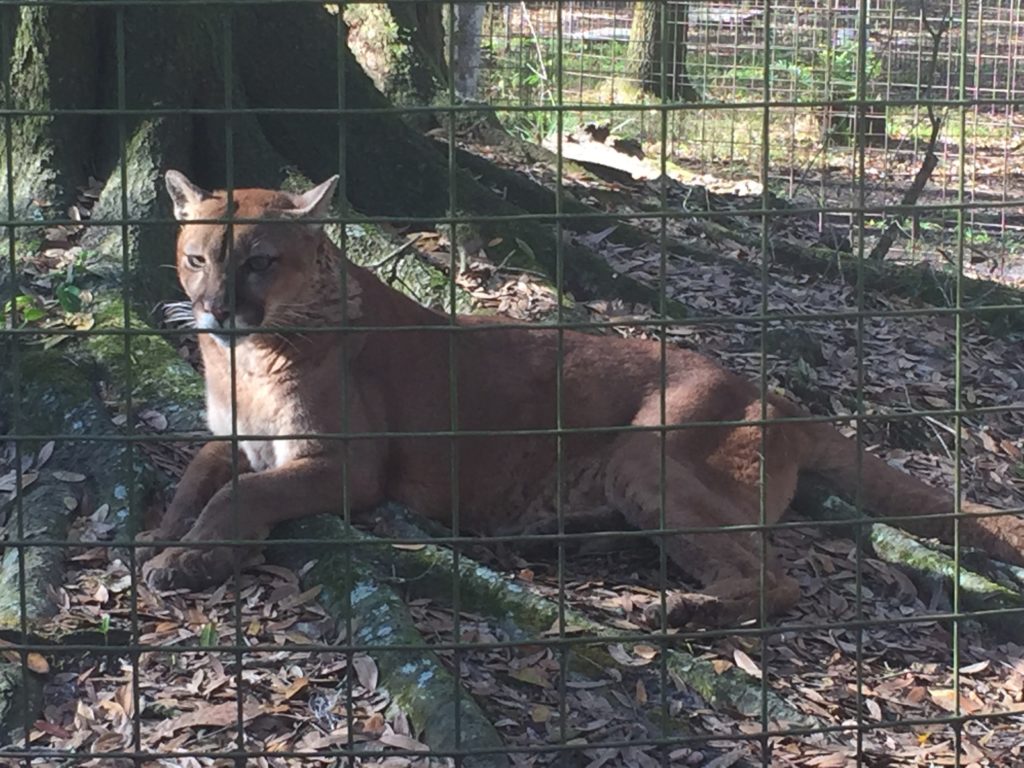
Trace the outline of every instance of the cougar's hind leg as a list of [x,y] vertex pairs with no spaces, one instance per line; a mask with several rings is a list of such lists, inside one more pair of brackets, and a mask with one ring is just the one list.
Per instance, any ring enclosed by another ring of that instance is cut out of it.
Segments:
[[[621,510],[628,523],[640,529],[651,531],[672,561],[688,575],[704,585],[701,593],[671,592],[667,600],[667,622],[674,627],[693,623],[708,626],[727,626],[759,615],[762,562],[761,532],[735,531],[658,534],[662,502],[660,436],[653,434],[637,434],[620,437],[609,462],[606,477],[606,490],[609,502]],[[758,509],[742,492],[729,493],[728,481],[717,477],[709,467],[666,456],[665,469],[665,528],[721,528],[758,522]],[[764,586],[769,614],[785,612],[800,595],[795,581],[784,574],[773,553],[765,549],[767,559]],[[649,617],[656,620],[660,613],[660,603]]]
[[[598,534],[608,532],[607,536],[587,536],[584,541],[569,539],[569,545],[583,554],[592,550],[601,551],[612,545],[614,532],[623,530],[626,526],[621,512],[612,506],[598,506],[593,508],[563,510],[563,520],[562,529],[565,534]],[[515,544],[515,550],[524,556],[545,556],[557,549],[557,542],[555,538],[559,533],[559,522],[556,513],[551,513],[521,529],[519,533],[523,538]],[[552,538],[531,538],[540,536]]]

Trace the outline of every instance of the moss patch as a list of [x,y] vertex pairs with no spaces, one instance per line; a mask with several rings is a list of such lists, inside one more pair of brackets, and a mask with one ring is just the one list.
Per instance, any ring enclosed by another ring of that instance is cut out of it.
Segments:
[[[204,397],[203,382],[163,337],[149,332],[131,336],[126,353],[124,336],[117,334],[88,335],[84,343],[87,350],[106,371],[109,384],[118,389],[121,397],[128,395],[126,388],[130,381],[132,399],[140,402],[171,401],[181,406],[202,402]],[[118,298],[109,298],[104,300],[96,311],[96,329],[124,329],[124,305]],[[131,329],[144,330],[148,327],[130,316]]]

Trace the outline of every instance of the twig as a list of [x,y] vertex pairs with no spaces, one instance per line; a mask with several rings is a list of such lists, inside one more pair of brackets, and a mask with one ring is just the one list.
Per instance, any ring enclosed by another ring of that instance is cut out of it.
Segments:
[[539,66],[539,74],[548,100],[553,103],[554,99],[551,93],[543,52],[539,39],[530,14],[525,1],[521,3],[521,11],[528,28],[537,53]]
[[939,428],[945,429],[955,435],[955,431],[933,417],[925,416],[924,419],[932,429],[936,439],[943,448],[948,458],[952,460],[954,458],[952,453],[938,432]]
[[[904,194],[900,202],[901,207],[909,207],[914,206],[938,164],[938,159],[935,151],[941,130],[942,120],[935,112],[934,106],[930,101],[926,106],[931,128],[929,139],[925,149],[925,157],[911,185]],[[922,97],[927,98],[933,82],[942,39],[949,27],[948,17],[944,17],[936,29],[928,19],[926,7],[922,4],[921,13],[923,25],[932,40],[931,56],[924,80]],[[896,240],[902,221],[907,215],[901,213],[891,218],[867,258],[877,261],[883,261]]]

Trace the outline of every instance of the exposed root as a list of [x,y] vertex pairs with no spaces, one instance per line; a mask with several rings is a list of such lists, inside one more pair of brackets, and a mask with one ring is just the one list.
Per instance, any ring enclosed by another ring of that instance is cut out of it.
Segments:
[[[367,568],[367,560],[362,549],[328,547],[303,577],[304,588],[323,584],[319,599],[331,613],[340,619],[351,617],[352,643],[380,650],[373,655],[380,673],[379,685],[388,689],[394,701],[406,712],[429,746],[439,752],[457,749],[494,751],[465,758],[462,764],[476,768],[503,768],[509,765],[499,734],[470,696],[458,694],[456,684],[418,632],[403,601],[385,581],[387,574]],[[286,527],[285,537],[319,538],[328,541],[352,538],[338,517],[321,515]],[[313,552],[271,545],[267,553],[299,571]],[[388,650],[396,645],[407,647],[401,650]]]
[[[559,632],[560,617],[558,604],[532,592],[521,584],[462,555],[457,564],[460,603],[467,609],[513,624],[528,633],[546,635]],[[703,697],[710,705],[735,711],[746,716],[758,716],[761,711],[762,686],[737,668],[718,673],[709,662],[701,660],[676,647],[680,643],[669,635],[652,634],[650,639],[664,649],[669,673]],[[367,547],[363,556],[375,563],[377,568],[395,573],[414,596],[451,599],[456,562],[452,551],[444,547],[429,545],[414,549],[377,546]],[[376,512],[376,530],[396,538],[424,539],[430,536],[398,505],[387,505]],[[607,642],[573,644],[571,661],[582,672],[604,669],[617,663],[607,650]],[[598,640],[620,635],[621,631],[603,625],[568,607],[563,607],[564,633],[570,636],[585,634]],[[816,723],[773,693],[768,692],[768,715],[771,720],[798,726],[813,727]]]
[[[976,557],[963,553],[959,567],[952,556],[904,531],[883,523],[864,523],[859,532],[854,524],[850,533],[855,538],[860,534],[881,560],[899,566],[917,580],[941,584],[948,590],[952,589],[953,579],[959,574],[960,610],[979,612],[977,618],[1011,640],[1019,637],[1024,625],[1024,593],[1021,588],[1020,568],[988,560],[987,556]],[[813,480],[801,481],[800,493],[794,504],[800,511],[818,520],[859,520],[865,518],[850,501],[837,495],[829,488]]]

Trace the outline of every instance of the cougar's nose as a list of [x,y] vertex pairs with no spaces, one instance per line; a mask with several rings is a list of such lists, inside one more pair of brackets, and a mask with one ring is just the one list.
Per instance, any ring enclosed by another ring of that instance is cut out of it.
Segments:
[[214,300],[208,304],[208,311],[213,318],[220,324],[223,325],[231,315],[229,309],[223,301]]

